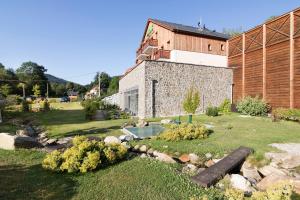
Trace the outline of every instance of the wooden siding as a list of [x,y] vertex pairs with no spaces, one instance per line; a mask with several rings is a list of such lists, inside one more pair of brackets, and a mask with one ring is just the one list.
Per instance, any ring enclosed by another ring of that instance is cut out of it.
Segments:
[[[228,41],[228,60],[229,66],[234,69],[233,81],[236,87],[233,91],[234,103],[242,96],[254,96],[258,95],[263,97],[273,108],[280,107],[291,107],[300,108],[300,7],[292,12],[285,14],[252,29],[244,33],[245,40],[244,44],[242,35],[233,38]],[[237,65],[242,67],[235,69]],[[244,78],[243,75],[243,68],[244,70]],[[245,59],[243,63],[243,58]]]
[[246,54],[245,59],[245,93],[246,95],[254,97],[258,95],[258,96],[262,97],[263,95],[263,80],[262,53],[262,49],[258,49],[260,50],[253,51]]
[[147,34],[143,40],[144,43],[147,39],[151,38],[156,39],[158,40],[158,48],[164,47],[163,48],[166,50],[172,50],[174,47],[174,33],[171,31],[167,29],[155,24],[151,22],[150,22],[146,30],[147,30],[149,26],[153,26],[153,31],[151,35],[149,36],[147,36]]
[[[203,53],[226,56],[226,41],[219,40],[200,37],[175,33],[174,38],[174,49],[178,50],[196,52]],[[210,51],[208,47],[210,45],[211,45],[211,49]],[[222,51],[221,46],[222,44],[224,48]]]
[[268,103],[269,103],[274,107],[289,107],[290,100],[289,99],[290,95],[289,86],[289,43],[288,41],[281,43],[266,48],[267,53],[266,58],[266,91],[267,95],[266,99]]
[[294,57],[295,57],[294,63],[295,65],[295,69],[294,74],[295,72],[294,79],[295,79],[294,88],[295,95],[294,96],[295,103],[295,107],[300,108],[300,37],[296,38],[295,41]]
[[242,79],[240,78],[242,75],[242,58],[241,56],[237,56],[229,60],[229,64],[230,66],[234,66],[233,71],[233,102],[237,102],[238,100],[242,98]]

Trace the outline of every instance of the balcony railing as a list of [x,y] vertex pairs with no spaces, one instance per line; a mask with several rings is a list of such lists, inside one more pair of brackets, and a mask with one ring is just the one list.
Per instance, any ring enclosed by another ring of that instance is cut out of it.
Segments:
[[137,51],[136,54],[137,59],[141,53],[142,54],[151,55],[152,51],[156,49],[157,49],[158,44],[158,40],[156,39],[149,39],[143,43]]
[[156,60],[161,59],[170,59],[170,52],[172,51],[168,50],[165,50],[161,49],[156,51],[155,51],[154,55],[154,59]]

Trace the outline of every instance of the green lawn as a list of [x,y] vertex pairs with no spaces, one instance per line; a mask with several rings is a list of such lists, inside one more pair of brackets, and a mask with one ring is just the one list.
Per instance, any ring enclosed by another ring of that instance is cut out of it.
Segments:
[[11,199],[17,200],[30,199],[61,199],[65,200],[72,199],[109,199],[113,200],[118,199],[126,200],[139,199],[159,200],[164,199],[175,200],[188,199],[192,196],[200,196],[207,193],[211,196],[219,194],[217,190],[205,190],[190,182],[187,177],[177,172],[177,165],[168,165],[152,160],[137,158],[119,163],[113,166],[83,175],[59,174],[44,170],[40,164],[44,154],[40,152],[26,150],[10,151],[0,150],[0,199],[10,200]]
[[[300,142],[300,124],[298,123],[285,121],[277,122],[272,122],[270,118],[254,117],[242,117],[238,114],[233,114],[215,117],[209,117],[205,115],[195,116],[193,117],[193,121],[195,121],[207,124],[213,125],[213,132],[207,139],[201,140],[170,142],[159,140],[146,140],[138,142],[140,143],[145,143],[150,145],[154,148],[162,151],[187,153],[194,152],[200,155],[204,155],[205,153],[210,152],[216,156],[221,156],[242,145],[253,148],[255,150],[255,154],[259,159],[265,152],[273,150],[275,149],[267,145],[273,143],[296,142]],[[181,121],[187,121],[186,117]]]
[[[56,174],[42,169],[40,164],[45,154],[40,152],[29,150],[8,151],[0,150],[0,199],[36,199],[149,199],[153,200],[160,199],[188,199],[192,196],[207,193],[211,195],[218,194],[218,191],[211,190],[207,191],[190,182],[186,176],[179,174],[177,165],[169,165],[151,160],[136,158],[122,162],[113,166],[83,175]],[[300,142],[300,124],[292,122],[271,122],[269,118],[253,117],[241,117],[237,114],[233,114],[215,117],[208,117],[204,115],[194,116],[194,121],[200,122],[214,126],[212,134],[207,139],[201,140],[170,142],[152,139],[134,142],[148,144],[158,150],[172,153],[176,152],[187,153],[193,152],[201,155],[210,152],[216,156],[220,156],[242,145],[252,147],[255,151],[255,158],[262,158],[262,154],[273,149],[268,144],[279,142]],[[103,137],[109,135],[121,135],[120,127],[126,120],[92,121],[85,120],[83,110],[78,102],[73,103],[54,103],[50,104],[56,109],[46,113],[12,113],[11,116],[24,119],[30,118],[45,127],[51,137],[60,137],[80,134],[89,135],[97,135]],[[0,125],[1,129],[10,125],[6,122],[5,126]],[[160,119],[150,119],[155,122]],[[183,121],[188,120],[183,117]]]

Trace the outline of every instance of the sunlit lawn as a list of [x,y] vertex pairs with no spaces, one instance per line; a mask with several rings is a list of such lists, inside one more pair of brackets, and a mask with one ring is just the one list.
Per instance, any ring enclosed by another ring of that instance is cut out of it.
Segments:
[[[176,165],[169,165],[153,161],[135,158],[98,171],[82,175],[75,175],[57,174],[46,171],[40,165],[44,153],[31,150],[8,151],[0,150],[0,199],[152,199],[188,199],[192,196],[207,193],[213,196],[217,192],[212,190],[206,191],[190,182],[186,176],[178,173]],[[272,122],[269,118],[253,117],[242,117],[238,114],[231,114],[215,117],[210,117],[203,115],[193,116],[194,121],[212,125],[213,132],[207,139],[175,142],[170,142],[152,139],[139,141],[134,143],[148,144],[155,149],[171,153],[196,153],[203,156],[208,151],[216,157],[221,156],[242,145],[255,149],[255,158],[261,158],[265,152],[273,150],[268,144],[290,142],[300,142],[300,124],[286,121]],[[86,121],[82,108],[78,102],[72,103],[51,103],[54,110],[44,113],[29,113],[25,114],[15,113],[11,116],[31,119],[43,126],[51,137],[60,137],[78,135],[97,135],[103,137],[109,135],[119,135],[123,133],[120,131],[121,125],[128,120]],[[182,117],[182,121],[187,121],[186,117]],[[8,125],[0,126],[1,129]],[[156,121],[161,119],[150,119]]]

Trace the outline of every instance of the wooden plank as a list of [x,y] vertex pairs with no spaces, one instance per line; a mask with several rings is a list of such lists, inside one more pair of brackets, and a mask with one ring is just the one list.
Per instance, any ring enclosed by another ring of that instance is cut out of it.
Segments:
[[266,100],[266,24],[264,24],[263,27],[263,99]]
[[235,150],[223,159],[217,163],[212,166],[201,172],[197,175],[192,177],[192,181],[201,186],[205,187],[209,187],[213,185],[219,181],[221,179],[228,173],[240,166],[245,160],[247,156],[251,154],[254,151],[250,148],[242,146]]
[[294,36],[294,15],[292,11],[290,14],[290,108],[294,108]]

